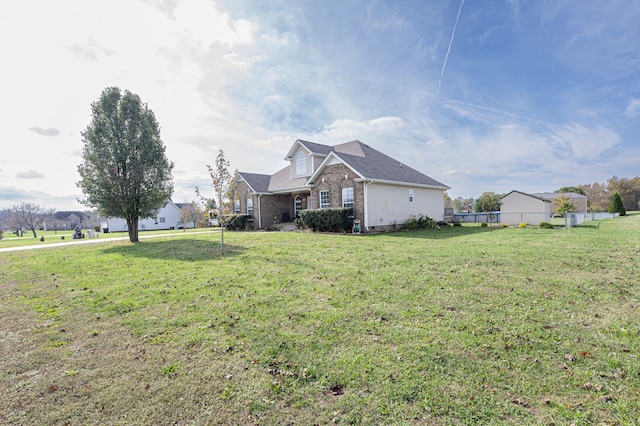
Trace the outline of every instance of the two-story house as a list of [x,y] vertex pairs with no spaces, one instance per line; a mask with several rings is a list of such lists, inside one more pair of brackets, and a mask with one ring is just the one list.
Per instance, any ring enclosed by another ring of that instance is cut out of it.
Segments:
[[236,213],[246,213],[253,217],[252,227],[257,228],[268,228],[271,224],[292,221],[302,209],[349,207],[354,208],[354,219],[359,220],[365,232],[380,231],[390,229],[405,222],[409,217],[422,214],[439,221],[444,218],[444,193],[449,187],[386,155],[357,140],[332,146],[297,139],[285,157],[288,165],[272,175],[238,172],[235,208]]

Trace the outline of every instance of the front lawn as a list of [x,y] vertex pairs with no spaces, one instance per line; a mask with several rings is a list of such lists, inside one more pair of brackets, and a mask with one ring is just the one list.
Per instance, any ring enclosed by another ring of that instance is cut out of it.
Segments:
[[138,245],[123,241],[0,254],[3,282],[0,288],[0,424],[499,424],[640,424],[640,261],[640,214],[569,229],[451,227],[446,229],[371,235],[328,235],[294,232],[225,232],[225,255],[220,254],[219,234],[201,234],[143,240]]

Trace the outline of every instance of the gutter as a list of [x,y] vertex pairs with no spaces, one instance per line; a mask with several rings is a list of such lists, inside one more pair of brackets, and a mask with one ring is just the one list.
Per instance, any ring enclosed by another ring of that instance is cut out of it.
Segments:
[[372,183],[386,184],[398,186],[403,186],[421,188],[435,189],[446,190],[451,188],[445,185],[432,185],[424,184],[409,182],[404,182],[388,180],[379,179],[363,178],[358,178],[353,181],[359,182]]
[[260,229],[262,228],[261,221],[261,199],[262,193],[258,194],[258,229]]
[[364,185],[363,187],[364,207],[364,225],[363,223],[364,228],[367,232],[369,231],[368,216],[368,184],[374,183],[372,179],[367,180],[363,179],[356,179],[356,181],[362,181]]

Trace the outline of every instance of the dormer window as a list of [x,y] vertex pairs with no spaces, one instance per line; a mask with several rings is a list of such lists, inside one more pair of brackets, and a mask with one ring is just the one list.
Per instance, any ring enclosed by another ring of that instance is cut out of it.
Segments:
[[297,153],[295,161],[296,167],[296,174],[299,175],[305,175],[307,171],[307,163],[306,156],[304,152],[301,151]]

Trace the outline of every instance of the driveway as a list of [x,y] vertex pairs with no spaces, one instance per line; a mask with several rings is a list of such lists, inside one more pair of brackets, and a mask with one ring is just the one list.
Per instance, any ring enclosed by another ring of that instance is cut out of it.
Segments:
[[[60,247],[72,245],[89,244],[104,243],[116,241],[128,241],[129,237],[116,237],[112,238],[98,238],[67,241],[58,243],[48,243],[40,245],[34,245],[0,248],[0,252],[7,252],[29,250]],[[139,235],[139,239],[147,239],[161,237],[200,234],[205,234],[219,232],[219,230],[213,230],[211,231],[188,232],[165,234]]]

